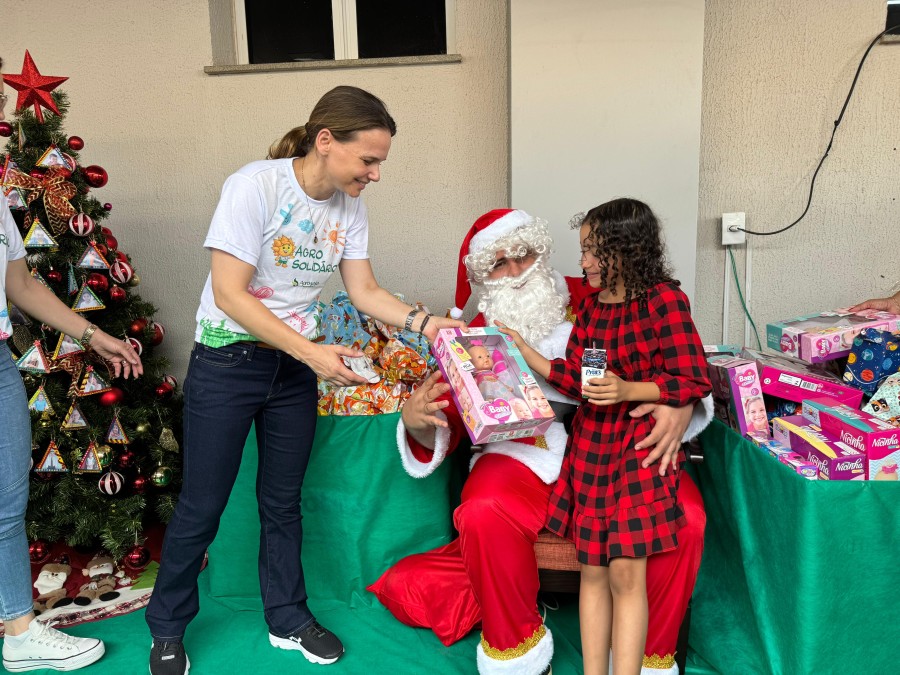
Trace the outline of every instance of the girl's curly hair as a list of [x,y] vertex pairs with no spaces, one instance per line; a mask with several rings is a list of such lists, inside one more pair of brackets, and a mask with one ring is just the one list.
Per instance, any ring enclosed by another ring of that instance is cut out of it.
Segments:
[[[659,221],[648,205],[638,200],[629,198],[618,198],[595,207],[588,212],[581,223],[589,226],[590,232],[584,244],[598,260],[603,287],[615,291],[620,275],[624,282],[626,302],[636,299],[642,303],[646,301],[645,291],[662,282],[678,283],[672,276],[672,271],[667,259]],[[621,261],[621,272],[615,271],[616,258]]]

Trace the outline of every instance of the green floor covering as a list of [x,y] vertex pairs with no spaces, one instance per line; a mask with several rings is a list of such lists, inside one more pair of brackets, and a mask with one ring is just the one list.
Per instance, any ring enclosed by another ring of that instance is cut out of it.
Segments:
[[[308,664],[299,653],[274,649],[269,645],[259,597],[256,559],[259,531],[254,490],[257,461],[255,437],[249,438],[241,471],[210,556],[210,566],[201,576],[201,612],[189,627],[185,640],[194,675],[242,673],[317,673],[381,675],[475,674],[476,633],[447,649],[429,630],[409,628],[395,620],[364,588],[390,564],[408,553],[432,548],[449,540],[453,485],[452,465],[443,466],[427,480],[413,480],[403,472],[395,445],[396,415],[364,418],[320,418],[314,453],[304,485],[304,563],[311,608],[322,623],[337,632],[346,646],[346,655],[331,667]],[[150,639],[143,611],[69,629],[72,634],[104,638],[108,652],[100,662],[80,672],[127,674],[146,673]],[[560,609],[548,612],[547,623],[554,635],[556,649],[553,665],[554,675],[571,675],[582,672],[576,598],[563,596]],[[715,673],[698,662],[688,673]]]

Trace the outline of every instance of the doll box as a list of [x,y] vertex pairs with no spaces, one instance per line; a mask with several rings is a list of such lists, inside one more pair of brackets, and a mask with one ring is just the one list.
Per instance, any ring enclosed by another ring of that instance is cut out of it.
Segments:
[[762,390],[764,394],[781,398],[799,403],[810,397],[826,397],[834,399],[851,407],[859,407],[862,401],[863,392],[847,385],[834,375],[814,368],[804,362],[779,356],[767,354],[745,348],[742,352],[742,357],[756,362],[760,377]]
[[825,433],[864,454],[866,459],[866,479],[873,480],[881,471],[882,479],[895,480],[900,459],[900,430],[889,423],[862,411],[853,409],[829,399],[804,400],[803,407],[803,416],[812,423],[822,428]]
[[767,325],[767,346],[774,351],[812,363],[817,363],[845,356],[850,352],[855,337],[862,329],[871,328],[888,331],[900,329],[900,316],[885,312],[869,311],[853,313],[846,309],[839,309],[834,311],[801,316]]
[[822,428],[802,415],[774,419],[773,426],[775,439],[816,466],[821,478],[831,480],[864,480],[866,462],[865,453],[829,436]]
[[709,359],[714,406],[720,410],[717,416],[726,417],[731,426],[743,435],[751,431],[768,437],[769,429],[759,376],[755,362],[750,360],[726,356],[717,356]]
[[472,442],[478,444],[543,435],[556,418],[535,378],[512,340],[493,327],[477,328],[440,330],[432,346],[432,350],[446,382],[450,384],[453,400],[461,415]]

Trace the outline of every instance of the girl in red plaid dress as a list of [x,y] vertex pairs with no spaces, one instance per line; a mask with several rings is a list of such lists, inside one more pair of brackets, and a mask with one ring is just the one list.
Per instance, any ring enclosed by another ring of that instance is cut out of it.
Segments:
[[[639,401],[678,406],[692,404],[708,394],[711,390],[702,344],[691,317],[688,299],[671,276],[657,218],[646,204],[632,199],[618,199],[593,208],[580,223],[581,264],[587,285],[604,290],[586,297],[581,304],[564,359],[548,361],[525,343],[519,335],[503,327],[515,340],[528,364],[564,395],[585,399],[576,416],[559,479],[549,501],[547,528],[574,541],[582,567],[580,611],[584,674],[607,674],[610,648],[615,675],[640,672],[647,629],[646,557],[673,549],[685,518],[677,500],[678,470],[643,465],[651,448],[636,450],[634,446],[651,433],[653,419],[629,416]],[[597,347],[607,350],[607,376],[581,383],[581,360],[585,347]]]

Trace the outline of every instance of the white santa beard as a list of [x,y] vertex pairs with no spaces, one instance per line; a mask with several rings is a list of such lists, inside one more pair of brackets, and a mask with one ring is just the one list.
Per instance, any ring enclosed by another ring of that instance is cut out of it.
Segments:
[[527,343],[535,345],[546,337],[561,323],[565,320],[565,310],[566,300],[556,287],[552,271],[539,259],[520,276],[485,281],[478,305],[479,310],[483,312],[489,326],[496,320],[519,332]]

